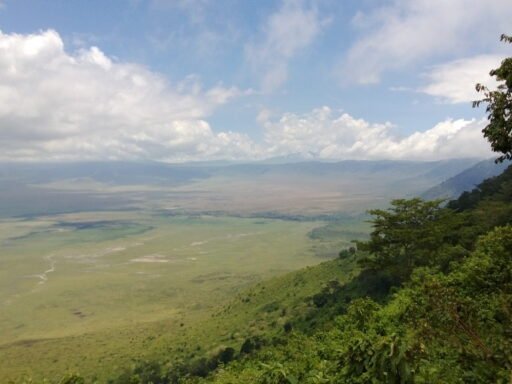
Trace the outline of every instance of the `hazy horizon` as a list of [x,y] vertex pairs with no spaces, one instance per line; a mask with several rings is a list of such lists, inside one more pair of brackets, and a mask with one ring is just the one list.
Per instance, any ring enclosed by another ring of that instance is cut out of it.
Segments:
[[[86,0],[0,0],[0,383],[86,384],[319,383],[505,382],[510,379],[510,308],[512,181],[511,161],[495,162],[496,157],[510,158],[510,89],[496,81],[511,63],[510,52],[511,0]],[[478,109],[471,102],[490,94]]]

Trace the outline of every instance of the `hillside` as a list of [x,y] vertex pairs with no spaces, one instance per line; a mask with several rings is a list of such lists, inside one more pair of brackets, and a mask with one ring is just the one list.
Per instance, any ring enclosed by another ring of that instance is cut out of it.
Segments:
[[433,187],[421,194],[422,198],[430,200],[441,198],[446,199],[453,199],[459,196],[466,191],[470,191],[483,181],[494,176],[501,174],[510,164],[507,162],[496,164],[493,159],[489,159],[480,162],[472,166],[458,174],[444,181],[438,185]]
[[[512,350],[507,333],[512,325],[510,302],[511,289],[512,209],[512,168],[508,168],[503,174],[485,181],[444,208],[416,199],[395,201],[390,209],[373,211],[374,221],[384,231],[387,225],[398,238],[394,240],[411,250],[412,268],[404,268],[402,248],[389,247],[372,234],[369,240],[360,237],[357,252],[343,251],[337,259],[258,283],[241,291],[201,316],[139,324],[135,335],[128,328],[79,336],[62,340],[27,341],[15,346],[11,364],[29,363],[35,355],[57,369],[52,375],[52,382],[69,383],[121,383],[157,384],[180,383],[367,383],[377,376],[382,383],[444,382],[457,384],[463,376],[465,382],[499,382],[509,376],[511,367],[507,359]],[[81,346],[85,354],[80,364],[84,381],[74,374],[76,368],[67,369],[50,354],[52,343],[61,343],[58,353]],[[334,222],[310,232],[312,238],[337,237]],[[109,350],[102,351],[101,366],[97,363],[98,355],[90,348],[102,339],[109,339]],[[397,233],[393,218],[403,214],[407,215],[396,223],[406,223]],[[428,218],[421,226],[410,226],[424,213]],[[127,358],[126,350],[132,349],[137,359]],[[58,379],[66,372],[70,372],[63,380]]]
[[375,0],[172,0],[84,1],[0,0],[0,384],[512,384],[512,52],[512,0],[481,1]]
[[[425,243],[421,237],[415,236],[404,243],[415,248],[416,267],[404,274],[404,265],[374,253],[343,253],[341,258],[258,285],[214,316],[228,326],[223,347],[198,359],[174,361],[168,365],[142,363],[111,382],[158,383],[343,383],[414,383],[505,382],[510,378],[512,345],[507,335],[511,328],[512,262],[512,167],[507,172],[480,185],[473,206],[462,208],[460,199],[450,204],[461,213],[416,200],[393,202],[399,209],[373,213],[383,219],[404,214],[403,207],[413,206],[411,221],[418,212],[415,208],[424,205],[436,210],[435,218],[419,228],[404,227],[404,234],[443,230]],[[373,237],[367,242],[360,243],[361,249],[371,249],[381,241]]]

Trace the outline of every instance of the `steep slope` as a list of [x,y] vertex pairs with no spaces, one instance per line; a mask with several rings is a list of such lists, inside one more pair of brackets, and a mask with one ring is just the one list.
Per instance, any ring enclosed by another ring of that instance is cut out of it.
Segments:
[[[470,194],[475,196],[470,207],[462,197],[449,205],[457,211],[449,236],[457,242],[449,248],[442,248],[439,261],[429,259],[429,267],[418,268],[402,287],[393,286],[389,270],[369,269],[361,271],[358,262],[364,258],[364,254],[341,253],[343,257],[263,282],[243,292],[201,322],[185,326],[181,335],[166,335],[164,331],[158,339],[148,341],[151,354],[113,379],[109,383],[165,384],[214,382],[219,384],[236,383],[363,383],[378,382],[387,383],[474,382],[506,382],[510,378],[512,345],[508,336],[512,325],[511,313],[512,277],[512,167],[507,172],[486,181]],[[448,265],[446,271],[440,272],[442,265]]]
[[[508,382],[512,373],[510,331],[512,324],[512,225],[512,167],[502,174],[487,180],[466,195],[448,204],[459,213],[440,208],[446,213],[453,212],[432,233],[447,230],[442,226],[451,223],[449,237],[456,242],[451,245],[443,244],[439,253],[435,253],[430,246],[424,250],[428,267],[417,268],[405,284],[394,289],[383,305],[369,298],[360,290],[360,298],[343,305],[345,295],[342,289],[323,289],[322,293],[332,296],[325,306],[343,308],[342,314],[325,323],[326,327],[316,328],[316,332],[307,331],[295,332],[249,357],[243,357],[203,381],[221,384],[234,383],[368,383],[459,383]],[[178,382],[195,383],[199,381],[186,379]],[[314,322],[322,312],[317,312],[312,315]],[[409,245],[420,245],[414,238]],[[434,260],[436,254],[442,256],[438,262]],[[386,260],[389,255],[380,257]]]
[[501,174],[507,167],[511,163],[507,162],[496,164],[493,159],[487,159],[476,164],[456,175],[429,189],[420,195],[421,197],[430,200],[441,198],[450,199],[455,198],[464,192],[469,191],[486,179]]

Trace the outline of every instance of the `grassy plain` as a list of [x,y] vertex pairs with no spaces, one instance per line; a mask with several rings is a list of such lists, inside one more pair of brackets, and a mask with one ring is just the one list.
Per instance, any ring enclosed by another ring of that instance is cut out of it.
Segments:
[[260,281],[331,258],[354,237],[364,236],[367,226],[356,220],[328,224],[320,221],[289,221],[260,218],[241,218],[198,215],[176,216],[138,212],[85,212],[20,219],[6,219],[0,222],[0,377],[16,378],[26,374],[35,378],[55,377],[69,371],[80,372],[89,377],[96,375],[102,380],[134,360],[147,357],[184,356],[202,348],[213,348],[225,338],[239,343],[242,336],[233,334],[233,330],[255,319],[250,310],[238,312],[239,319],[228,322],[218,320],[218,309],[243,292],[253,289]]

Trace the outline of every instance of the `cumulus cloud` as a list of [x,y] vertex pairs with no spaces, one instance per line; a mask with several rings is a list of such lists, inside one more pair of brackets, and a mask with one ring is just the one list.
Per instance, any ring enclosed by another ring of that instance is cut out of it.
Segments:
[[322,27],[327,24],[329,20],[321,19],[317,10],[313,7],[306,7],[303,0],[284,0],[281,8],[269,16],[262,29],[262,36],[257,42],[247,45],[245,50],[246,58],[260,77],[262,90],[271,91],[277,89],[287,80],[289,60],[299,52],[311,44],[321,31]]
[[447,120],[424,132],[417,132],[405,137],[396,136],[391,123],[371,123],[344,113],[334,113],[329,107],[323,107],[302,115],[287,113],[279,117],[270,110],[264,109],[256,116],[264,131],[264,141],[258,144],[245,134],[238,132],[214,132],[207,120],[215,109],[233,99],[251,92],[220,85],[205,90],[196,77],[191,76],[172,84],[160,75],[136,64],[120,62],[109,57],[98,48],[93,47],[72,53],[67,52],[58,33],[52,30],[30,35],[0,34],[0,160],[94,160],[120,159],[172,161],[223,159],[245,160],[299,153],[326,159],[405,159],[428,160],[459,157],[486,157],[491,155],[489,147],[482,137],[481,130],[485,122],[473,120]]
[[3,160],[16,159],[126,159],[185,160],[196,158],[238,158],[254,154],[256,148],[246,135],[230,132],[214,133],[205,118],[217,107],[242,94],[239,89],[219,86],[204,90],[196,78],[192,77],[171,85],[161,76],[139,65],[114,61],[95,46],[72,54],[65,51],[63,41],[57,32],[50,30],[32,35],[0,34],[0,144]]
[[[383,71],[400,69],[424,59],[450,54],[454,52],[461,54],[476,46],[482,48],[490,41],[497,41],[501,33],[509,29],[512,12],[509,0],[495,0],[491,1],[471,0],[393,0],[390,4],[374,9],[367,13],[358,13],[354,19],[354,24],[361,34],[349,51],[343,63],[341,76],[346,81],[354,81],[358,83],[378,83]],[[485,20],[485,28],[481,28],[481,20]]]
[[391,123],[373,124],[361,119],[357,119],[346,113],[336,115],[329,107],[323,107],[302,115],[288,113],[276,120],[268,120],[264,122],[265,140],[268,146],[268,153],[275,156],[293,153],[312,154],[317,157],[325,159],[396,159],[419,160],[435,160],[462,157],[488,157],[492,155],[488,144],[482,137],[481,131],[486,122],[482,120],[454,120],[448,119],[423,132],[416,132],[405,137],[399,137],[393,134],[393,127]]
[[495,55],[479,55],[479,56],[457,60],[433,67],[426,75],[428,84],[420,89],[421,92],[434,96],[445,102],[452,103],[471,102],[482,97],[475,91],[475,83],[481,83],[491,89],[497,87],[497,82],[489,74],[490,70],[498,67],[501,61],[501,56]]

